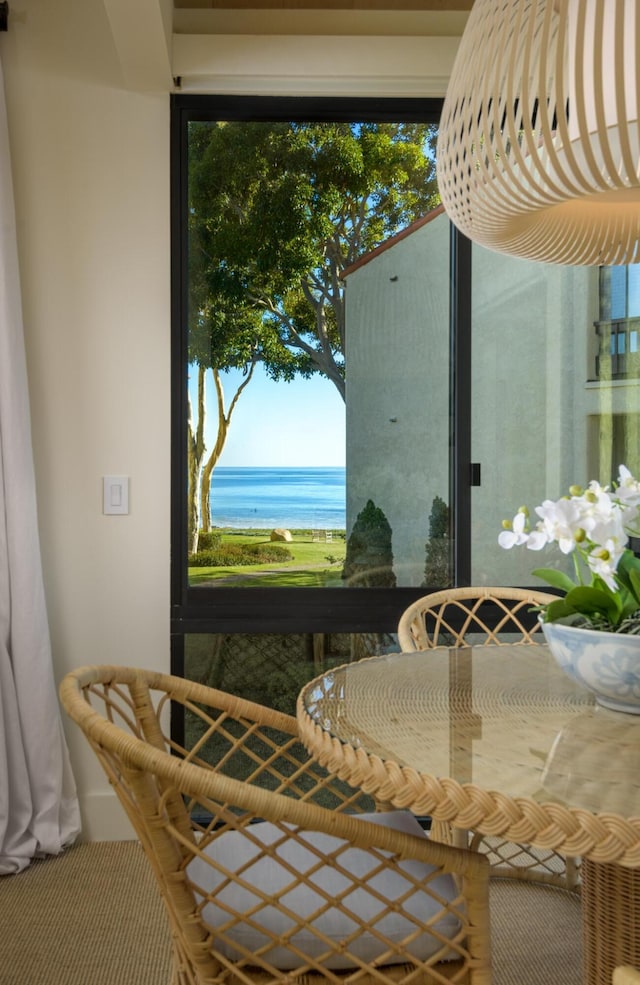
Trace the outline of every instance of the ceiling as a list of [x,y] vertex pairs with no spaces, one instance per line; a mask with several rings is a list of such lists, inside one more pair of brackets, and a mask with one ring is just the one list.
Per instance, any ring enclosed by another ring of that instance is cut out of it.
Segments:
[[[296,94],[443,96],[452,63],[473,0],[135,0],[102,0],[122,69],[124,87],[140,91],[189,91],[194,92]],[[390,45],[389,38],[399,39]]]

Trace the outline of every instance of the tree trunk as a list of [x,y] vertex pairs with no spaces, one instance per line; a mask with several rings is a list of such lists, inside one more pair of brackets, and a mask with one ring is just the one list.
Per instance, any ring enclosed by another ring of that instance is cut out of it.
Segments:
[[210,494],[211,476],[223,450],[228,433],[230,416],[225,415],[224,402],[224,393],[218,370],[213,369],[213,377],[216,390],[218,413],[218,426],[216,442],[212,451],[203,467],[200,480],[201,527],[204,532],[208,532],[211,528],[211,509]]
[[207,533],[211,528],[211,515],[210,490],[212,473],[219,460],[225,445],[233,412],[241,394],[252,378],[256,363],[255,358],[251,363],[245,378],[237,390],[231,402],[228,412],[225,413],[224,392],[219,372],[216,368],[212,370],[217,399],[218,417],[218,428],[216,441],[213,449],[202,469],[200,480],[200,495],[201,529]]
[[200,366],[198,370],[198,394],[197,423],[194,431],[192,419],[191,401],[188,402],[188,523],[188,553],[196,553],[198,545],[200,505],[199,498],[200,483],[199,478],[205,451],[204,434],[206,408],[205,393],[205,368]]

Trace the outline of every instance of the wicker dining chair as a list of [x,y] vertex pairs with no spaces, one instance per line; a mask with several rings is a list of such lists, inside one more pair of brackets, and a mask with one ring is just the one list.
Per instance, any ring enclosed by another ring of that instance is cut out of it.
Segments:
[[612,978],[612,985],[640,985],[640,971],[637,970],[630,966],[620,966],[614,970]]
[[[138,669],[106,666],[82,668],[66,676],[59,689],[63,706],[87,737],[131,821],[151,865],[169,917],[173,942],[173,985],[269,985],[298,981],[311,985],[348,981],[350,985],[392,985],[458,982],[491,985],[487,860],[477,854],[432,841],[409,812],[358,816],[364,796],[336,780],[311,760],[298,740],[295,718],[184,679]],[[192,738],[183,745],[170,736],[170,715],[184,716],[185,733]]]
[[[511,587],[456,587],[425,595],[414,602],[401,615],[398,626],[398,640],[401,651],[428,650],[437,646],[496,645],[544,642],[534,609],[557,598],[552,594]],[[555,851],[514,844],[498,837],[468,836],[470,847],[487,853],[492,863],[492,875],[533,880],[573,890],[579,886],[579,862],[575,859],[565,859]],[[439,822],[433,826],[433,835],[449,843],[453,840],[453,832],[447,824]]]
[[[508,587],[456,587],[425,595],[414,602],[402,613],[398,626],[398,638],[401,651],[424,650],[440,645],[454,646],[536,642],[534,635],[540,631],[539,623],[531,613],[534,608],[558,598],[548,593]],[[538,641],[544,642],[540,634]]]

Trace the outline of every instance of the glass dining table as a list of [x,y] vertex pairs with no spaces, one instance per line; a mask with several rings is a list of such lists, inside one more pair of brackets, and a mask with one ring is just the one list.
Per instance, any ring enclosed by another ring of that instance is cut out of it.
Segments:
[[323,673],[301,689],[296,712],[301,739],[311,755],[326,769],[390,807],[403,808],[461,830],[496,836],[581,859],[585,985],[610,985],[613,967],[618,964],[640,965],[640,715],[612,711],[596,704],[592,695],[559,668],[544,644],[511,645],[445,648],[372,657]]

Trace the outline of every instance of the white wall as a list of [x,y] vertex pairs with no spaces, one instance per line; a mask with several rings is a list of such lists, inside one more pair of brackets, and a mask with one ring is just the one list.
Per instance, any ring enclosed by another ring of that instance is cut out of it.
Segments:
[[[593,321],[598,318],[597,268],[565,267],[523,261],[474,246],[472,281],[473,334],[471,459],[482,464],[481,486],[472,490],[472,584],[532,584],[531,569],[554,561],[523,550],[504,552],[497,543],[503,518],[511,519],[522,503],[533,509],[547,497],[560,497],[574,482],[587,482],[588,416],[606,408],[607,388],[590,388],[585,382],[593,371]],[[347,522],[349,529],[368,498],[384,511],[393,531],[394,568],[399,585],[423,585],[429,517],[435,495],[451,505],[448,485],[449,431],[449,222],[443,213],[377,253],[347,276]],[[613,395],[616,407],[632,412],[637,406],[639,387],[618,388]]]
[[449,222],[442,212],[413,233],[378,253],[346,278],[346,361],[348,367],[346,413],[347,518],[348,534],[357,516],[370,498],[383,511],[391,527],[394,568],[398,586],[419,586],[423,582],[430,514],[435,496],[449,502],[449,435],[445,426],[449,413]]
[[[12,0],[9,33],[0,36],[0,50],[5,78],[14,177],[42,552],[56,677],[83,663],[120,663],[169,669],[169,400],[170,314],[169,253],[169,95],[142,95],[125,91],[102,4],[99,0]],[[67,733],[83,814],[85,839],[129,836],[129,828],[79,730],[69,723]],[[101,476],[110,472],[131,476],[131,511],[129,517],[102,516]]]

